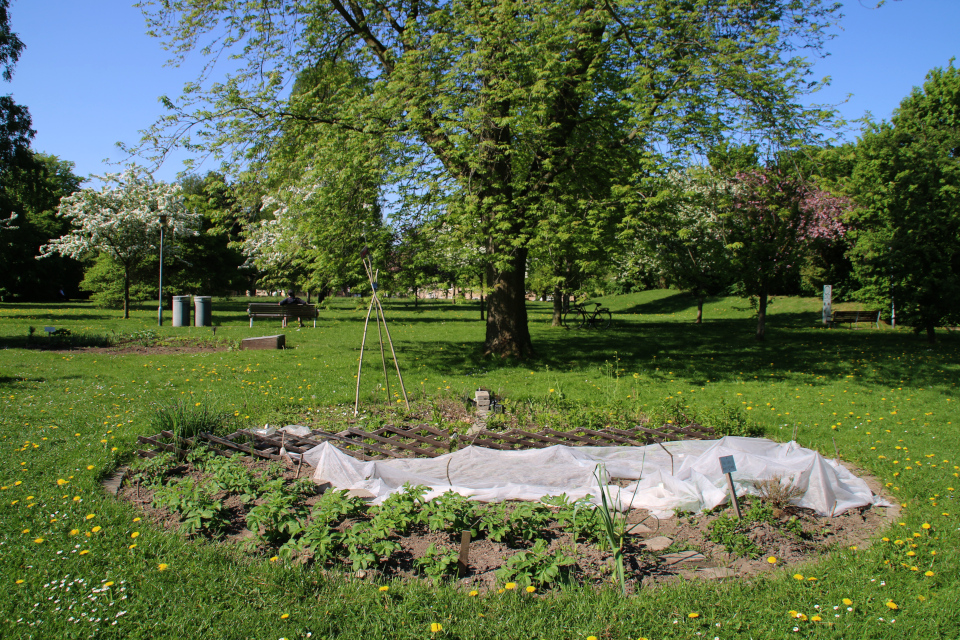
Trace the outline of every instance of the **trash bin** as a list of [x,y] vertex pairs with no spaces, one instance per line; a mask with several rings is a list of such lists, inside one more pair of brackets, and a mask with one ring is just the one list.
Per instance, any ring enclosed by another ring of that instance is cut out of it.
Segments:
[[195,326],[199,327],[212,326],[212,305],[210,296],[194,296],[195,316]]
[[177,327],[183,327],[190,326],[190,296],[172,296],[172,311],[173,317],[172,322],[172,326]]

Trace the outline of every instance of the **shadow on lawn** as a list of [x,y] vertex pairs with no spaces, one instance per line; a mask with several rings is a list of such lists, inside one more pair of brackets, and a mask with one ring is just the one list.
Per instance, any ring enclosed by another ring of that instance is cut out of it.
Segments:
[[455,343],[403,343],[401,351],[414,352],[421,362],[437,371],[463,375],[503,368],[535,369],[548,367],[559,372],[579,371],[610,375],[615,364],[625,378],[637,372],[643,379],[655,381],[683,380],[683,384],[702,386],[709,382],[744,380],[785,381],[800,384],[819,384],[852,375],[857,384],[933,386],[944,383],[943,363],[960,361],[960,342],[955,335],[939,333],[936,352],[932,352],[922,336],[885,329],[825,329],[808,313],[782,313],[769,318],[765,342],[755,341],[755,319],[708,320],[699,326],[691,322],[647,322],[619,320],[607,331],[539,327],[532,332],[536,356],[526,361],[483,357],[477,343],[464,348]]

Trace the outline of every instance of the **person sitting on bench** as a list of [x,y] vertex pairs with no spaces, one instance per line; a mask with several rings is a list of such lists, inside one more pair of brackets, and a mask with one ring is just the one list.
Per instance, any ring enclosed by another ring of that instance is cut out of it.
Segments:
[[[293,290],[288,290],[286,293],[286,297],[277,304],[280,305],[304,305],[305,303],[303,300],[295,296]],[[287,328],[287,317],[282,317],[282,327]],[[302,317],[298,317],[298,326],[303,327]]]

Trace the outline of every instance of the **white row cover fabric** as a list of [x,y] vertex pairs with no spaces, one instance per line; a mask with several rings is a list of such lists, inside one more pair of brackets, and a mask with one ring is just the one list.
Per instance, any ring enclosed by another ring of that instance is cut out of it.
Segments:
[[737,494],[757,494],[753,481],[779,477],[805,491],[795,504],[812,509],[822,516],[837,515],[854,508],[878,503],[866,483],[838,463],[793,442],[782,444],[766,439],[727,436],[715,441],[680,441],[637,447],[573,447],[558,445],[541,449],[504,451],[472,446],[431,459],[395,459],[361,462],[326,442],[304,453],[303,459],[315,468],[314,481],[328,482],[336,489],[368,491],[376,504],[408,483],[427,486],[429,500],[449,490],[486,503],[508,500],[536,501],[544,497],[565,494],[572,500],[591,496],[599,503],[598,475],[605,486],[614,478],[637,480],[624,488],[608,485],[607,492],[622,509],[643,507],[659,517],[668,517],[676,510],[696,512],[717,506],[729,500],[726,477],[721,471],[719,457],[733,456],[736,467],[733,477]]

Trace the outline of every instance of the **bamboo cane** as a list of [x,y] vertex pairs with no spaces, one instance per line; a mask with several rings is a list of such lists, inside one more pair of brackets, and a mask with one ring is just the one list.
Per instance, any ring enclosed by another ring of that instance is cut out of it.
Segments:
[[371,303],[368,307],[368,311],[366,316],[360,352],[357,379],[354,416],[355,418],[358,414],[360,387],[360,383],[362,368],[363,355],[370,315],[374,305],[373,299],[371,299]]

